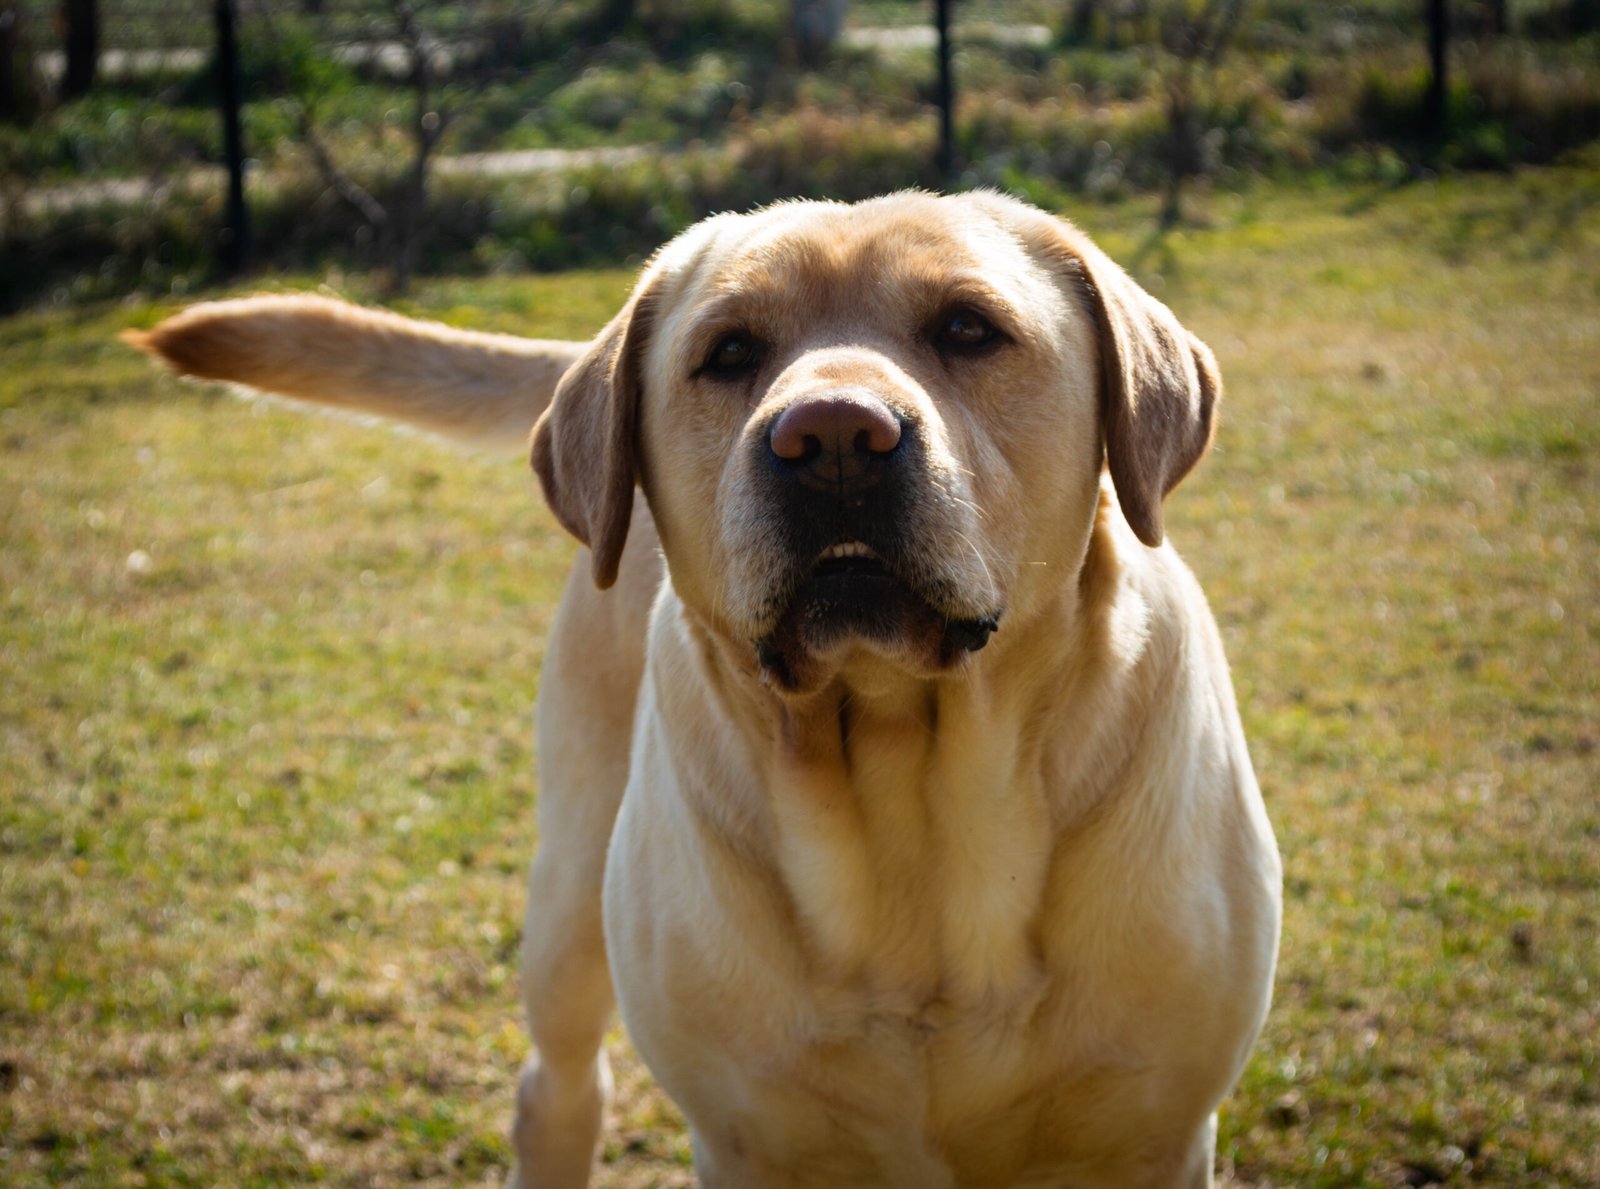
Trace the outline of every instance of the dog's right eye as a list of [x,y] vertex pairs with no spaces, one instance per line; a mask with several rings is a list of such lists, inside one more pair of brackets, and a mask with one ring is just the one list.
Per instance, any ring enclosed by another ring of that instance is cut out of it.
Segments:
[[936,347],[947,354],[974,355],[985,353],[1006,341],[1006,336],[984,315],[967,306],[958,306],[944,313],[931,328],[930,336]]
[[759,341],[747,333],[741,331],[728,334],[721,338],[713,348],[699,370],[700,374],[708,375],[714,378],[732,378],[746,375],[759,365],[761,354],[761,345]]

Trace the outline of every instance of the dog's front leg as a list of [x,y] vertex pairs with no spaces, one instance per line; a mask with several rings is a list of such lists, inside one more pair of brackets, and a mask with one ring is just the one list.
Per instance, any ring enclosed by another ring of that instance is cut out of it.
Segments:
[[1085,1172],[1072,1182],[1075,1189],[1213,1189],[1217,1117],[1214,1112],[1199,1128],[1174,1142],[1153,1140],[1145,1149],[1133,1143],[1128,1144],[1126,1154],[1100,1164],[1092,1173]]
[[[533,1047],[520,1075],[513,1133],[517,1163],[510,1182],[513,1189],[582,1189],[587,1185],[611,1089],[611,1074],[602,1043],[614,1004],[600,916],[601,862],[591,872],[580,868],[579,856],[561,847],[559,831],[547,832],[531,871],[523,937],[522,990]],[[540,822],[549,831],[546,814],[541,805]]]
[[1213,1112],[1191,1145],[1183,1179],[1179,1182],[1188,1189],[1213,1189],[1214,1183],[1215,1153],[1218,1122],[1218,1115]]
[[522,993],[534,1047],[520,1077],[513,1134],[517,1164],[509,1183],[516,1189],[580,1189],[587,1185],[612,1084],[602,1045],[615,1003],[602,923],[602,890],[607,848],[627,780],[632,711],[642,670],[643,604],[650,588],[601,595],[590,586],[586,566],[580,564],[569,582],[553,627],[539,696],[539,851],[531,869],[522,943]]

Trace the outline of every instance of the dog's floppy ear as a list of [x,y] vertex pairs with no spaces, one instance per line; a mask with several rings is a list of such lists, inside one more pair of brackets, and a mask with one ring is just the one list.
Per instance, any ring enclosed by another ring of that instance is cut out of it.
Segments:
[[1082,268],[1085,292],[1096,325],[1101,361],[1101,387],[1107,462],[1123,513],[1139,539],[1149,546],[1159,545],[1163,538],[1162,501],[1206,453],[1213,437],[1223,384],[1211,349],[1183,327],[1167,307],[1149,295],[1080,232],[1063,227]]
[[1029,245],[1060,266],[1093,318],[1100,358],[1102,417],[1107,463],[1123,513],[1136,535],[1147,545],[1158,546],[1163,538],[1162,501],[1204,455],[1212,440],[1223,383],[1211,350],[1182,326],[1166,306],[1148,294],[1081,232],[1064,221],[1017,202],[985,194],[991,209]]
[[587,352],[562,378],[553,400],[534,427],[530,458],[548,503],[560,523],[591,550],[594,582],[603,590],[614,584],[630,521],[636,477],[635,429],[641,386],[640,363],[654,317],[654,288],[643,282],[619,314],[598,334]]

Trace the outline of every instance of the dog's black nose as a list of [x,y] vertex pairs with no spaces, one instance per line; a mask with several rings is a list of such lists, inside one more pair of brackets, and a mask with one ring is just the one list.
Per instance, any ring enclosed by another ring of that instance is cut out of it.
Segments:
[[902,440],[901,421],[885,403],[866,390],[845,389],[804,396],[790,403],[773,421],[768,432],[769,449],[782,468],[806,487],[844,494],[876,483],[885,464],[894,456]]

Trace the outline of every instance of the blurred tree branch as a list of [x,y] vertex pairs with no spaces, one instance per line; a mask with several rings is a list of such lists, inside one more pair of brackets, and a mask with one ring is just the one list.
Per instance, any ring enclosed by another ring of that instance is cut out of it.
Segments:
[[1177,225],[1182,219],[1182,196],[1186,180],[1206,173],[1202,111],[1203,94],[1214,82],[1217,69],[1233,43],[1247,11],[1248,0],[1203,0],[1202,4],[1182,0],[1169,0],[1159,12],[1161,42],[1167,59],[1163,75],[1163,93],[1168,126],[1168,161],[1160,221],[1163,229]]
[[[280,68],[279,81],[296,109],[295,124],[299,140],[324,183],[360,216],[377,238],[388,269],[387,288],[393,294],[407,291],[417,265],[432,159],[447,125],[447,115],[438,103],[434,62],[437,45],[420,20],[418,7],[409,0],[389,0],[386,25],[380,30],[400,48],[405,62],[404,74],[412,99],[409,124],[410,157],[396,184],[370,189],[358,182],[338,160],[320,131],[314,83]],[[256,0],[255,14],[265,32],[273,58],[281,67],[287,56],[288,38],[274,20],[268,0]]]

